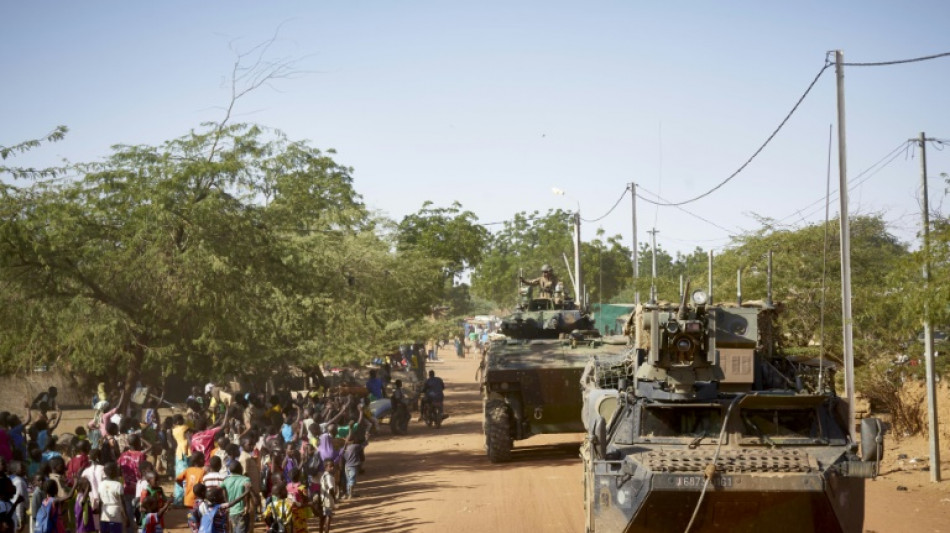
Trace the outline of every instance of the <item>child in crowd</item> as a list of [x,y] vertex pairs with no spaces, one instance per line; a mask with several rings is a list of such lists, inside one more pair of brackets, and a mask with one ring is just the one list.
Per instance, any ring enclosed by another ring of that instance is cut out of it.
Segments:
[[213,455],[210,460],[208,467],[201,481],[207,488],[220,487],[226,476],[226,471],[222,473],[222,462],[221,457],[217,455]]
[[228,529],[228,514],[227,510],[229,506],[226,501],[226,496],[224,490],[219,486],[207,488],[207,496],[206,509],[202,514],[199,530],[203,533],[227,533]]
[[187,517],[188,525],[193,533],[198,533],[200,526],[202,516],[207,512],[207,503],[206,499],[207,493],[207,489],[203,483],[197,482],[192,488],[193,501]]
[[324,471],[320,479],[320,492],[322,504],[322,514],[320,519],[319,530],[320,533],[330,533],[330,529],[335,507],[335,502],[337,486],[336,481],[335,464],[332,462],[326,462]]
[[289,499],[288,494],[287,487],[281,483],[279,483],[273,487],[272,494],[267,503],[264,510],[264,520],[268,527],[268,531],[272,533],[284,532],[288,533],[292,533],[293,515],[293,502]]
[[104,465],[104,478],[99,485],[100,511],[100,533],[123,533],[124,525],[131,525],[131,518],[127,513],[123,500],[124,488],[120,476],[119,467],[114,461]]
[[163,533],[164,527],[164,522],[163,518],[165,513],[172,503],[169,501],[163,503],[163,499],[155,495],[150,495],[143,500],[142,504],[143,514],[140,525],[140,533]]
[[22,499],[17,493],[17,490],[12,480],[7,477],[0,477],[0,532],[7,533],[12,533],[17,529],[15,514],[17,506],[21,503]]
[[35,490],[44,496],[34,515],[34,533],[65,533],[65,530],[59,528],[60,520],[60,507],[57,498],[58,485],[53,480],[47,480],[42,487]]
[[285,456],[282,465],[283,479],[285,483],[292,483],[292,474],[299,466],[299,452],[292,443],[288,443],[286,446]]
[[76,533],[91,533],[99,530],[92,502],[91,487],[89,480],[83,477],[79,477],[76,486],[76,498],[74,506],[74,512],[76,528]]
[[26,467],[22,461],[13,461],[9,466],[10,479],[15,489],[15,495],[12,501],[17,502],[14,506],[14,512],[13,517],[15,530],[19,532],[23,529],[26,524],[26,514],[27,500],[29,496],[28,485],[26,481]]
[[292,503],[292,517],[293,533],[307,533],[307,520],[313,516],[313,512],[307,494],[307,487],[302,482],[303,475],[301,469],[294,469],[291,474],[292,481],[287,486],[288,497]]
[[196,496],[194,490],[195,485],[202,482],[205,473],[204,466],[204,458],[203,454],[199,452],[194,452],[189,459],[189,467],[185,470],[177,477],[177,481],[182,484],[184,491],[184,506],[190,508],[194,506]]

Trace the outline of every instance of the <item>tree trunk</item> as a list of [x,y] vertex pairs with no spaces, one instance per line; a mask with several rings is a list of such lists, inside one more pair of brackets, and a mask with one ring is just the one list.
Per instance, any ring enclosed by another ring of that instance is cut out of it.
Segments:
[[145,338],[138,337],[134,343],[127,347],[129,357],[124,384],[124,393],[122,397],[122,401],[118,407],[118,412],[124,415],[128,414],[128,408],[131,404],[131,400],[135,390],[137,382],[140,380],[142,366],[144,362],[145,350]]
[[313,368],[311,373],[315,375],[318,386],[323,388],[326,390],[328,386],[327,380],[324,374],[320,365],[318,364]]

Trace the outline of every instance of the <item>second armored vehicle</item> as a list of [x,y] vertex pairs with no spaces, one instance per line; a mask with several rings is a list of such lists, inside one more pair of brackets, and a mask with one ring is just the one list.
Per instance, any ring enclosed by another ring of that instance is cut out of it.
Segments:
[[513,442],[538,434],[584,432],[581,416],[582,401],[580,379],[587,362],[593,354],[620,353],[626,346],[605,344],[603,339],[579,331],[559,339],[528,340],[502,337],[493,340],[482,363],[482,387],[484,414],[484,431],[488,456],[493,463],[510,460]]

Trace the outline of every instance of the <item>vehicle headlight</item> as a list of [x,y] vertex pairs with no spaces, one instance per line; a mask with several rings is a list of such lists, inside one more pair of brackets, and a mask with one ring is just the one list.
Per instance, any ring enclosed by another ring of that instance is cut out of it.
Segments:
[[686,353],[691,351],[693,347],[693,341],[687,337],[682,337],[676,341],[676,348],[679,352]]
[[705,305],[708,300],[708,295],[702,290],[697,290],[692,293],[692,300],[695,305]]

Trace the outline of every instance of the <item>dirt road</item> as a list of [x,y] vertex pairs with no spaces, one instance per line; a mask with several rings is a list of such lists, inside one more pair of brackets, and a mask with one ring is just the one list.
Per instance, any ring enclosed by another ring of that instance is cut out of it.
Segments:
[[[413,419],[407,436],[391,437],[384,427],[366,450],[366,471],[357,482],[357,498],[340,504],[332,531],[342,533],[429,532],[448,533],[502,533],[532,531],[577,533],[583,531],[581,465],[578,454],[581,435],[540,436],[516,443],[512,463],[492,466],[484,455],[481,428],[481,405],[478,385],[474,380],[477,362],[471,359],[458,360],[449,350],[441,352],[443,362],[430,365],[447,383],[447,412],[451,415],[440,430],[431,429]],[[880,533],[912,533],[950,532],[950,481],[931,485],[923,471],[902,472],[885,463],[886,476],[868,483],[865,530]],[[170,531],[187,532],[181,511],[169,516]],[[887,453],[893,456],[897,452],[890,448]]]
[[[367,450],[366,474],[358,482],[357,498],[340,506],[335,532],[379,532],[500,533],[534,531],[577,533],[583,531],[581,464],[577,454],[581,435],[540,436],[516,443],[512,463],[492,466],[484,455],[481,428],[481,405],[478,386],[474,379],[477,363],[471,359],[459,360],[448,351],[442,351],[443,362],[431,366],[447,383],[447,411],[451,416],[440,430],[430,429],[413,420],[408,436],[392,438],[384,428]],[[926,532],[950,532],[950,482],[928,485],[924,474],[894,472],[868,484],[865,530],[879,533]],[[909,490],[897,491],[898,485]]]

